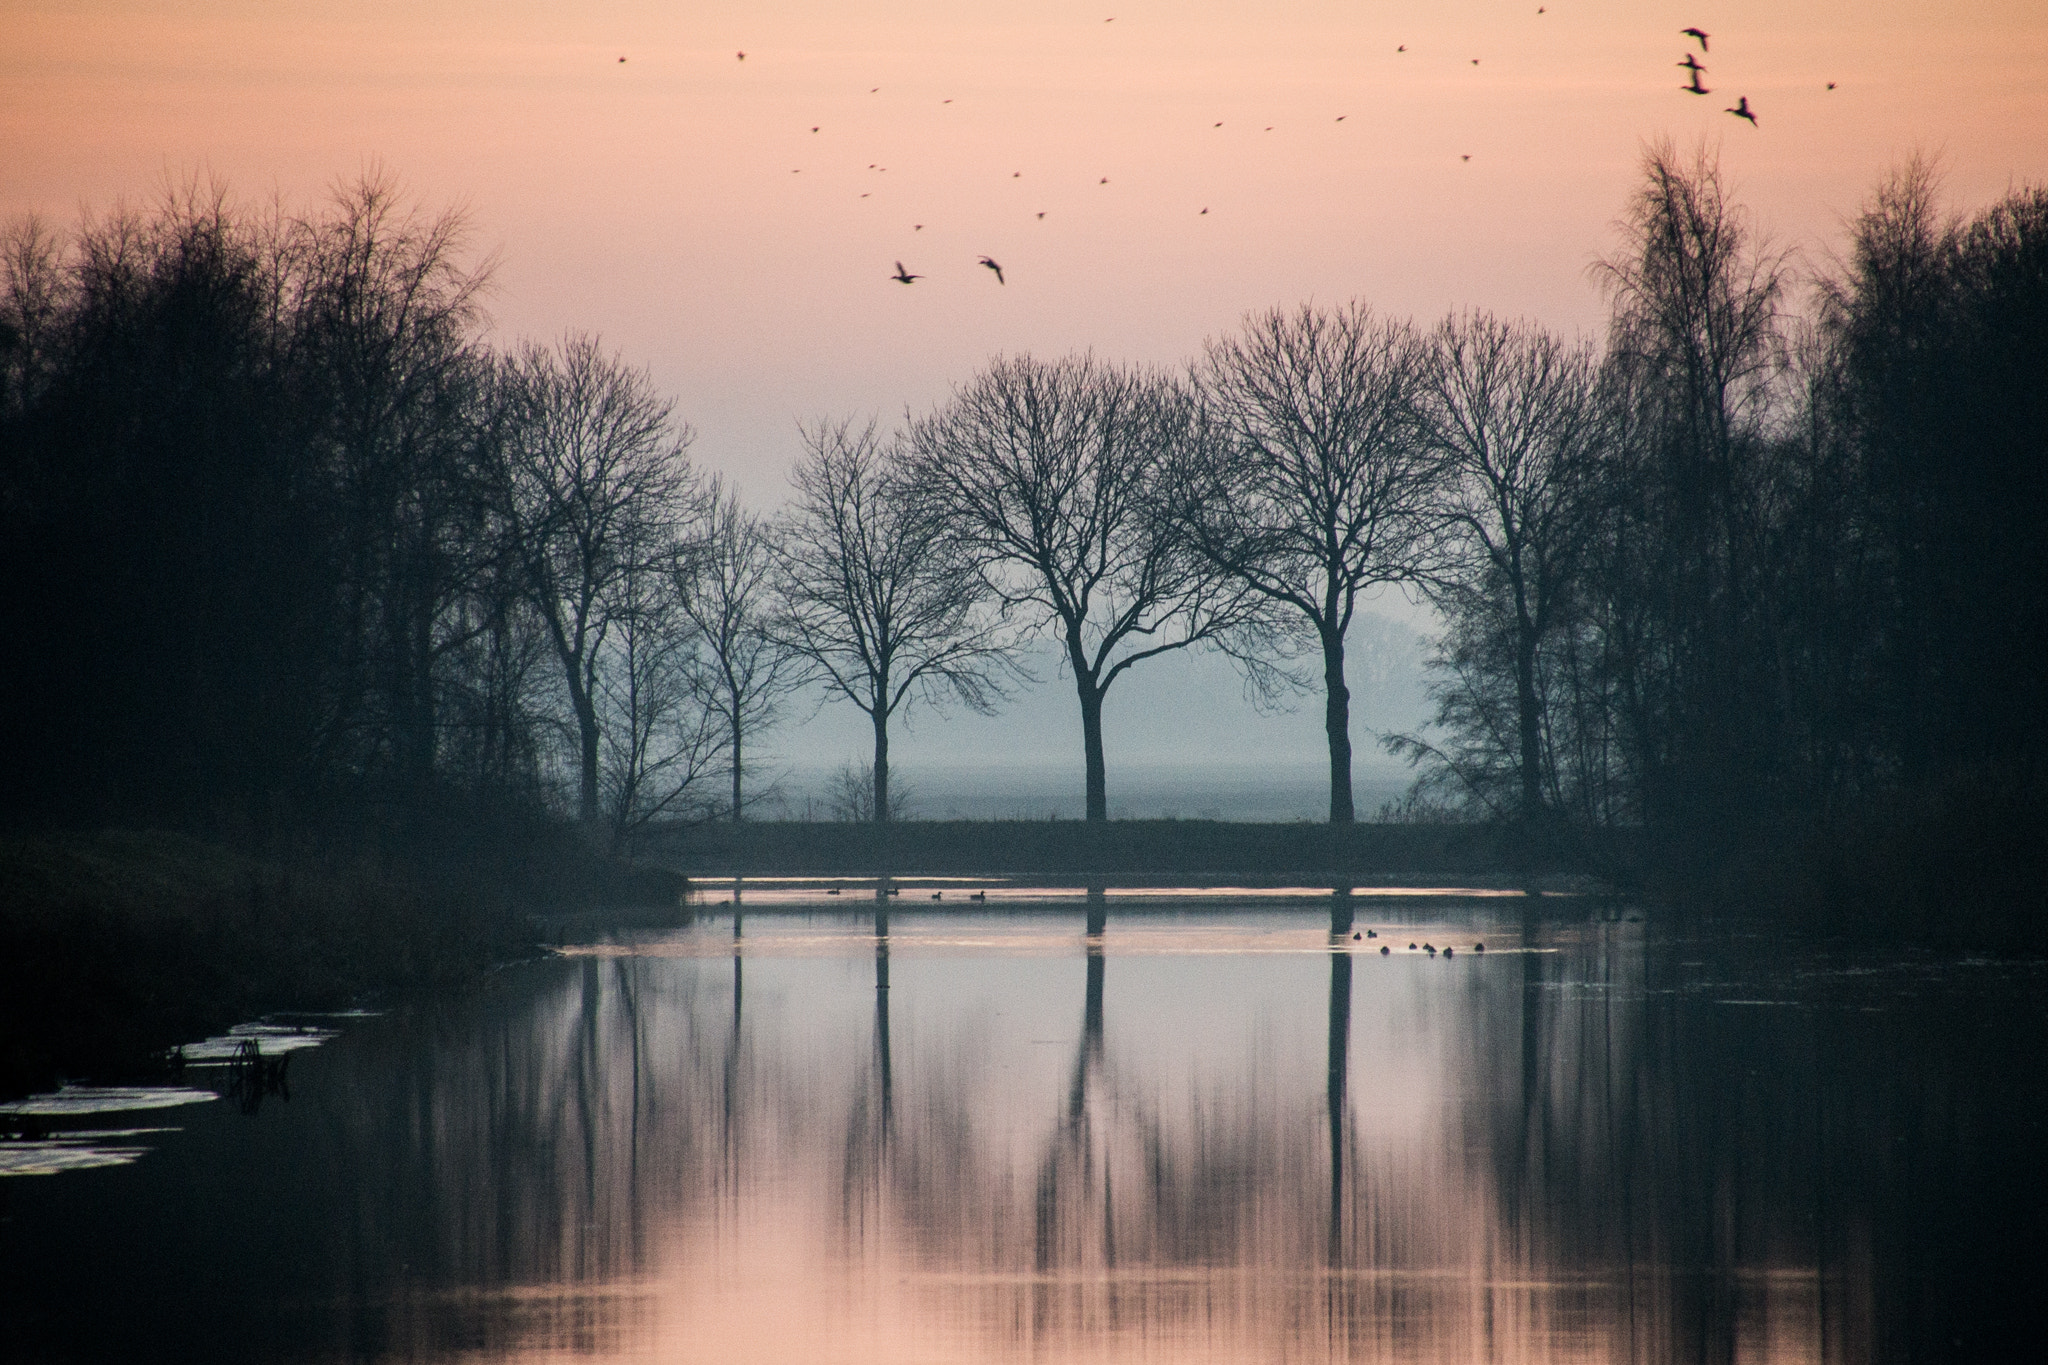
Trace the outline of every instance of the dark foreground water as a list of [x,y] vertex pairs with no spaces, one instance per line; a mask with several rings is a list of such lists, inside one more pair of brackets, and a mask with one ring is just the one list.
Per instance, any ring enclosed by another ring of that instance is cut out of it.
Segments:
[[730,915],[503,971],[473,995],[339,1025],[339,1036],[293,1055],[288,1090],[91,1120],[113,1165],[0,1179],[0,1353],[20,1360],[1275,1361],[1719,1362],[2038,1358],[2046,1241],[2043,966],[1790,945],[1725,929],[1686,933],[1556,901],[1425,899],[1355,901],[1359,939],[1332,940],[1328,905],[1115,899],[1099,946],[1087,943],[1079,907],[941,909],[908,891],[881,937],[855,896],[749,913],[736,947]]

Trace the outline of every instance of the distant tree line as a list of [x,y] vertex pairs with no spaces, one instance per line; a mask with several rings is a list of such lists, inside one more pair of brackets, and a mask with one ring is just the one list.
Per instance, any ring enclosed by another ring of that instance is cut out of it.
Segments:
[[1257,694],[1320,693],[1328,742],[1331,822],[1354,821],[1348,635],[1362,594],[1392,583],[1426,594],[1444,615],[1435,729],[1385,741],[1422,766],[1418,800],[1556,835],[1620,825],[1706,832],[1833,817],[1950,785],[2038,790],[2044,749],[2044,420],[2048,420],[2048,191],[2020,191],[1966,222],[1941,217],[1932,170],[1916,160],[1881,184],[1803,311],[1792,266],[1727,197],[1711,157],[1650,150],[1615,252],[1597,268],[1613,309],[1603,346],[1472,311],[1423,328],[1357,304],[1261,312],[1177,373],[1092,358],[1000,357],[896,433],[846,419],[803,427],[791,503],[765,518],[689,463],[690,432],[646,376],[583,335],[500,351],[484,339],[490,261],[473,258],[460,216],[420,214],[374,178],[344,189],[318,214],[249,213],[196,188],[56,234],[32,219],[8,229],[0,313],[0,529],[6,568],[5,794],[13,820],[200,824],[258,840],[343,819],[388,824],[429,808],[558,810],[615,848],[648,821],[743,816],[753,746],[806,684],[859,708],[872,722],[873,757],[853,789],[865,818],[891,817],[890,721],[918,702],[994,710],[1023,673],[1018,646],[1034,631],[1056,643],[1080,716],[1089,819],[1107,818],[1103,698],[1146,659],[1193,646],[1228,652]]

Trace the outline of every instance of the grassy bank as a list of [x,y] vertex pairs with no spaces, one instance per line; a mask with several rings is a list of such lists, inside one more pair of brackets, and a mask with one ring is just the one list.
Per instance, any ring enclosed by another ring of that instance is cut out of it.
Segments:
[[[529,904],[506,892],[506,879],[452,863],[431,872],[334,861],[286,866],[171,833],[115,832],[0,839],[0,1097],[46,1087],[61,1077],[112,1080],[144,1074],[160,1051],[276,1009],[319,1010],[474,979],[488,963],[530,951]],[[595,896],[649,895],[661,889],[645,877],[617,876],[595,859],[545,879],[535,888],[552,899],[580,890]]]
[[1193,820],[1122,820],[1094,824],[1078,821],[921,821],[890,824],[771,822],[720,823],[666,831],[647,839],[645,855],[690,875],[854,875],[885,872],[896,876],[996,874],[1149,879],[1241,878],[1326,884],[1336,880],[1433,883],[1561,875],[1585,870],[1582,864],[1558,853],[1531,851],[1502,828],[1473,825],[1355,825],[1239,823]]

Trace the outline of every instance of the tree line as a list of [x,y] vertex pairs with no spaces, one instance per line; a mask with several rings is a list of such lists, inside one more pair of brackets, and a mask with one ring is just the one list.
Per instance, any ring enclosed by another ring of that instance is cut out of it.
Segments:
[[953,702],[988,712],[1022,681],[1021,642],[1049,638],[1077,698],[1089,820],[1107,818],[1103,698],[1147,660],[1192,646],[1226,651],[1261,696],[1320,695],[1329,750],[1329,820],[1354,821],[1347,635],[1362,593],[1404,584],[1442,612],[1436,728],[1383,741],[1421,765],[1415,807],[1502,819],[1550,834],[1625,825],[1712,832],[1836,816],[1944,786],[2038,788],[2043,750],[2043,422],[2048,404],[2048,191],[2018,191],[1968,220],[1942,216],[1933,169],[1915,160],[1883,180],[1850,228],[1846,256],[1807,279],[1730,199],[1711,155],[1652,148],[1599,277],[1612,309],[1603,343],[1472,310],[1424,327],[1356,303],[1258,312],[1178,371],[1125,366],[1090,355],[998,358],[897,430],[850,418],[804,425],[789,504],[765,516],[690,464],[691,431],[647,375],[587,336],[494,348],[482,313],[492,262],[475,257],[461,216],[424,214],[372,177],[308,215],[240,210],[220,190],[191,188],[58,234],[31,218],[7,230],[0,320],[0,519],[7,575],[6,813],[16,821],[194,823],[260,841],[333,821],[404,822],[426,809],[558,809],[614,848],[651,821],[744,815],[752,748],[807,684],[867,715],[874,738],[859,814],[891,818],[889,727],[907,706]]

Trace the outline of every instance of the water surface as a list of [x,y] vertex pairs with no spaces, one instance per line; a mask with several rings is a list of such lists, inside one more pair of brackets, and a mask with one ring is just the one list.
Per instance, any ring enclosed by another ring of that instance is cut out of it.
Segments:
[[928,901],[947,882],[894,897],[879,936],[872,899],[750,894],[737,940],[729,906],[686,928],[614,936],[497,973],[477,992],[339,1025],[339,1035],[293,1060],[290,1099],[184,1107],[131,1164],[0,1181],[0,1306],[21,1359],[879,1361],[1808,1361],[1977,1358],[2031,1314],[2044,1198],[2030,1176],[2047,1137],[2033,1053],[2044,1001],[2041,965],[1797,946],[1723,930],[1681,933],[1597,906],[1511,898],[1353,898],[1356,938],[1332,938],[1327,893],[1116,902],[1099,941],[1085,936],[1083,907],[1005,908]]

